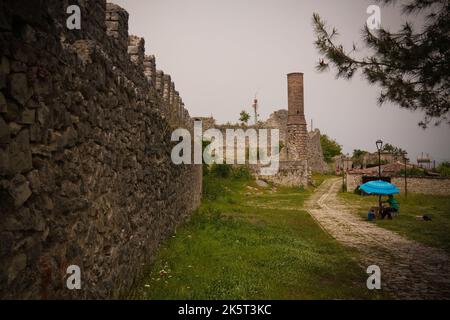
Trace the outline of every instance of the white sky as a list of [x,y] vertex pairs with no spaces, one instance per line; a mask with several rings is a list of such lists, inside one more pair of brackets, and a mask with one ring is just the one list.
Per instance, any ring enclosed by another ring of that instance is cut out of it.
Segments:
[[[192,117],[213,115],[220,123],[237,121],[241,110],[245,109],[251,114],[251,102],[256,92],[260,103],[260,113],[263,120],[271,113],[281,108],[287,108],[287,73],[299,71],[305,73],[305,113],[309,123],[313,118],[314,126],[338,141],[343,147],[345,153],[352,153],[353,149],[376,150],[375,141],[379,138],[406,149],[413,161],[421,152],[428,153],[437,161],[450,160],[450,150],[449,146],[450,126],[444,124],[440,127],[423,130],[416,125],[422,118],[422,114],[401,110],[396,105],[386,104],[380,108],[376,102],[380,89],[369,84],[359,76],[350,81],[335,79],[334,72],[318,73],[314,70],[319,56],[313,44],[315,38],[311,21],[313,12],[317,12],[331,25],[336,27],[341,35],[339,39],[349,47],[353,41],[360,43],[361,30],[369,16],[366,12],[367,7],[377,2],[362,0],[149,0],[112,0],[130,13],[129,33],[144,37],[146,41],[146,54],[156,54],[157,68],[171,75]],[[394,7],[381,7],[382,24],[394,31],[405,20]]]

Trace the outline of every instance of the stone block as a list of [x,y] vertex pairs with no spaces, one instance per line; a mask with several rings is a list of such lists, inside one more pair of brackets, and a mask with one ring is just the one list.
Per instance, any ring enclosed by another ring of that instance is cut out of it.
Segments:
[[14,206],[17,208],[21,207],[28,199],[31,195],[32,193],[29,186],[29,183],[23,175],[16,175],[11,181],[8,192],[13,199],[14,201]]
[[0,176],[5,176],[9,175],[10,166],[9,161],[9,145],[3,146],[0,145]]
[[21,34],[23,41],[30,44],[36,42],[36,31],[31,26],[27,24],[22,28],[22,32]]
[[30,126],[30,141],[33,142],[41,142],[43,139],[43,131],[41,127],[37,124],[34,124]]
[[21,105],[25,105],[31,97],[32,93],[29,87],[27,77],[25,73],[15,73],[10,75],[9,80],[9,90],[11,96]]
[[8,284],[11,284],[24,269],[26,268],[27,264],[27,256],[22,253],[17,255],[12,258],[9,264],[8,273]]
[[10,132],[13,137],[17,136],[17,135],[23,127],[23,126],[15,122],[10,122],[8,125]]
[[118,31],[120,27],[120,22],[118,21],[106,21],[106,25],[108,30],[113,31]]
[[7,217],[5,221],[4,230],[9,231],[35,231],[42,232],[45,228],[46,224],[44,219],[42,216],[41,212],[37,211],[33,211],[28,208],[21,208],[14,214]]
[[9,126],[7,124],[3,119],[4,118],[0,117],[0,144],[7,144],[9,143],[11,139]]
[[30,187],[33,193],[38,194],[41,190],[41,184],[39,172],[38,170],[33,170],[27,174],[27,178],[30,184]]
[[0,73],[7,75],[10,73],[10,63],[8,58],[4,56],[2,58],[1,56],[0,67]]
[[25,108],[22,112],[19,120],[18,121],[19,124],[23,124],[27,125],[32,124],[35,122],[35,111],[36,110],[32,109]]
[[2,92],[0,92],[0,113],[6,113],[7,111],[7,103],[5,98]]
[[2,89],[6,88],[6,75],[0,72],[0,89]]
[[[1,59],[0,64],[0,89],[2,89],[6,87],[6,80],[7,76],[10,72],[10,64],[8,58],[7,58],[3,56]],[[0,109],[1,111],[1,107]]]
[[14,121],[15,121],[19,118],[20,114],[20,109],[18,105],[14,101],[7,99],[7,103],[6,112],[4,115],[5,120],[9,122]]
[[129,46],[128,49],[128,53],[131,55],[138,55],[139,53],[139,49],[141,49],[137,46]]
[[48,107],[44,105],[42,105],[42,107],[38,109],[37,114],[37,122],[42,125],[48,124],[50,116],[50,111]]
[[17,73],[21,73],[26,72],[27,68],[27,66],[24,62],[18,61],[13,61],[11,64],[11,71]]
[[32,169],[32,162],[31,151],[29,143],[29,130],[23,130],[10,142],[9,152],[10,170],[13,174],[26,172]]

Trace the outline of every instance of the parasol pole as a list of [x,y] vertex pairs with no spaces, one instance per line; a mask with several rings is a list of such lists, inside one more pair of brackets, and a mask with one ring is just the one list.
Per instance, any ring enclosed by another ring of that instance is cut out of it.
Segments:
[[[379,165],[378,167],[379,179],[381,182],[381,153],[383,146],[383,141],[380,139],[376,141],[377,151],[378,149],[378,155]],[[379,195],[379,212],[380,216],[382,214],[382,210],[381,195]]]
[[382,206],[381,199],[381,195],[379,195],[379,211],[380,217],[382,214]]

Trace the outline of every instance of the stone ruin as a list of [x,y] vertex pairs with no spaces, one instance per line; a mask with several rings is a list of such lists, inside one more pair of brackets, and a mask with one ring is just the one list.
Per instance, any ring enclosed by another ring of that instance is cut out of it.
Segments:
[[[200,203],[202,183],[202,165],[173,165],[170,156],[174,143],[169,140],[173,129],[180,126],[192,130],[193,122],[170,75],[156,69],[155,56],[145,54],[144,39],[128,35],[128,13],[118,6],[102,0],[70,0],[81,8],[82,30],[67,30],[66,25],[68,1],[43,1],[7,0],[0,3],[0,298],[115,298],[130,288],[143,271],[143,267],[151,261],[160,242],[175,231],[176,226],[187,218]],[[70,264],[81,267],[82,290],[68,290],[66,286],[67,268]]]
[[262,126],[270,128],[275,128],[280,130],[280,139],[285,146],[280,152],[280,169],[277,175],[266,179],[278,184],[290,186],[306,186],[310,181],[310,176],[312,171],[324,173],[328,171],[328,167],[324,160],[320,140],[320,131],[317,129],[308,133],[304,110],[304,74],[298,73],[291,73],[287,75],[288,85],[288,110],[281,110],[274,112]]
[[[319,129],[313,129],[315,130],[308,131],[306,151],[307,155],[308,165],[311,171],[316,172],[322,173],[326,173],[330,171],[329,165],[325,162],[321,145],[320,140],[321,133]],[[287,125],[288,111],[284,109],[280,109],[280,110],[273,112],[269,117],[263,124],[264,127],[271,128],[276,128],[280,130],[280,141],[286,146]],[[286,148],[281,150],[280,159],[285,161],[287,158],[287,152]]]
[[[220,129],[225,136],[225,129],[247,129],[251,128],[256,129],[264,128],[269,129],[278,129],[281,144],[284,146],[280,151],[280,169],[278,174],[274,176],[261,176],[258,174],[259,170],[259,166],[250,166],[257,177],[257,178],[272,182],[276,184],[288,186],[306,186],[310,181],[311,171],[323,173],[329,172],[329,167],[324,160],[323,152],[320,140],[321,133],[318,129],[308,132],[304,111],[304,98],[303,73],[291,73],[287,75],[288,81],[288,110],[283,109],[273,112],[267,120],[255,125],[248,126],[236,125],[218,125],[213,117],[198,117],[194,119],[203,121],[203,130],[214,128]],[[226,140],[223,144],[225,149]]]

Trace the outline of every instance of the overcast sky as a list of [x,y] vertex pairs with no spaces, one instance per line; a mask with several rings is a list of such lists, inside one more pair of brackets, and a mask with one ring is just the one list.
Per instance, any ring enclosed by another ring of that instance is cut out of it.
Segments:
[[[440,128],[421,129],[416,125],[422,118],[421,114],[399,109],[396,105],[386,104],[380,107],[376,103],[380,88],[370,85],[358,75],[352,81],[336,80],[333,72],[319,73],[314,69],[319,56],[313,44],[315,39],[311,21],[313,12],[319,13],[323,19],[338,29],[341,35],[339,39],[349,46],[355,41],[360,43],[361,30],[369,16],[366,12],[367,7],[377,2],[359,0],[151,0],[114,0],[113,2],[123,7],[130,13],[129,33],[146,38],[146,54],[155,54],[158,68],[171,75],[189,111],[192,116],[214,116],[220,123],[237,121],[241,110],[246,109],[250,114],[252,98],[257,94],[260,104],[260,115],[264,120],[274,111],[287,107],[287,86],[286,73],[302,71],[305,75],[305,113],[309,125],[312,118],[314,126],[338,141],[343,147],[345,153],[352,153],[353,149],[376,150],[375,141],[379,138],[406,149],[413,161],[421,152],[428,153],[437,161],[450,160],[450,150],[449,145],[450,127],[444,123]],[[382,25],[395,31],[404,19],[394,7],[381,7]]]

